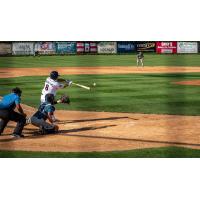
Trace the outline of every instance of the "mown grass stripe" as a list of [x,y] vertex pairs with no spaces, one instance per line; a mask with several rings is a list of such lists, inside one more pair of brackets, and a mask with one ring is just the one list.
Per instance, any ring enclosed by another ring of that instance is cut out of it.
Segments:
[[[0,57],[0,67],[26,67],[24,68],[31,67],[62,67],[73,66],[71,67],[78,66],[82,67],[85,66],[89,67],[92,66],[136,66],[136,57],[135,53],[130,55],[82,55],[60,56],[35,56],[37,57],[31,56],[9,57]],[[146,53],[144,62],[146,66],[199,66],[200,60],[200,54],[186,54],[172,55],[166,54],[162,55],[149,53]]]

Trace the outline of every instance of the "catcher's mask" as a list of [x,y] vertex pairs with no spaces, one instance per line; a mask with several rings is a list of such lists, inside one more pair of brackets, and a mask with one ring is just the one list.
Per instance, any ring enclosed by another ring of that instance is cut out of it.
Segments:
[[45,101],[52,104],[53,106],[55,99],[53,94],[46,94],[45,99]]

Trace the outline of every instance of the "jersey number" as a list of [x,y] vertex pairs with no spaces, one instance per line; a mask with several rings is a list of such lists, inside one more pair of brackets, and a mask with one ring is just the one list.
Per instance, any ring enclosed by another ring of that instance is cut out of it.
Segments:
[[46,83],[45,90],[48,91],[49,85],[47,84]]

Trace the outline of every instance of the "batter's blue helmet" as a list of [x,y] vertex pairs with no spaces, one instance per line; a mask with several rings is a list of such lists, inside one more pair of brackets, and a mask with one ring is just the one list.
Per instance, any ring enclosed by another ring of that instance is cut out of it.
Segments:
[[59,77],[57,76],[60,76],[57,71],[52,71],[50,74],[50,78],[54,80],[55,80]]

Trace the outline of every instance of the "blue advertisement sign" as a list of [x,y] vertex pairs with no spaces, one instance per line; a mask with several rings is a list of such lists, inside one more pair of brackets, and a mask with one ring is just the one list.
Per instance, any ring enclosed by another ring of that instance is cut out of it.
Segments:
[[57,42],[56,52],[60,54],[75,54],[76,52],[76,42]]
[[123,42],[124,41],[120,42],[117,42],[117,52],[120,53],[132,53],[136,51],[136,44],[133,42],[125,42],[127,41]]

